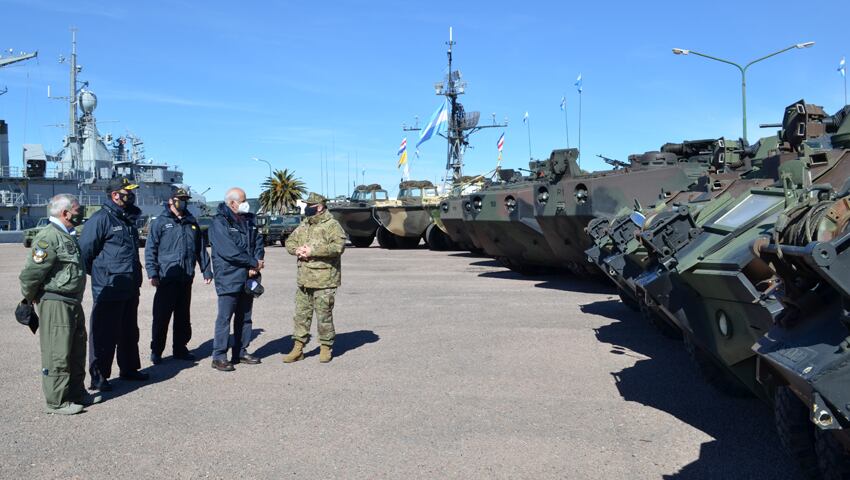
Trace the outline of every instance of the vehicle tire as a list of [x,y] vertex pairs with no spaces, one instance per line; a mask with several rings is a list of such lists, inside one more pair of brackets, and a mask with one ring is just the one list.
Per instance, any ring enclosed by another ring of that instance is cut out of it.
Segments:
[[25,239],[23,242],[23,246],[26,248],[31,248],[32,246],[32,239]]
[[635,312],[640,312],[641,308],[639,303],[631,294],[620,288],[618,288],[618,294],[621,302],[631,310]]
[[348,236],[353,246],[360,248],[366,248],[370,247],[374,240],[375,236],[371,235],[372,236]]
[[379,227],[376,236],[380,247],[386,249],[394,249],[398,248],[396,241],[396,237],[391,233],[383,227]]
[[850,479],[850,455],[839,440],[835,436],[835,431],[814,428],[814,443],[818,466],[821,475],[824,480],[846,480]]
[[779,439],[787,453],[794,461],[802,474],[803,478],[812,479],[820,478],[819,461],[815,443],[815,425],[810,421],[808,410],[801,400],[786,386],[780,386],[776,391],[774,398],[774,421]]
[[426,243],[431,250],[436,251],[444,251],[457,249],[450,237],[443,232],[437,225],[433,223],[427,227],[424,235]]
[[410,249],[417,248],[420,243],[421,239],[420,237],[403,237],[395,236],[395,241],[397,248],[406,249]]
[[710,354],[694,343],[689,333],[683,333],[684,344],[687,351],[697,369],[705,381],[714,388],[725,395],[736,398],[746,398],[754,396],[733,374],[715,360]]

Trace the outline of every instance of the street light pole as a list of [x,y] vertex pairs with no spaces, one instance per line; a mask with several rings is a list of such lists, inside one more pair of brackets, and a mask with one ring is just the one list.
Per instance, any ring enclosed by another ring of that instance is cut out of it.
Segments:
[[255,157],[253,157],[253,160],[260,162],[266,163],[268,165],[269,171],[269,179],[271,179],[273,178],[272,167],[270,163],[271,162],[266,161],[266,160]]
[[793,49],[798,49],[807,48],[813,46],[816,42],[805,42],[795,44],[751,61],[742,67],[742,66],[734,62],[716,57],[691,50],[676,48],[671,49],[675,55],[687,55],[692,54],[734,66],[740,71],[741,75],[743,130],[743,140],[747,142],[746,95],[746,72],[751,65]]

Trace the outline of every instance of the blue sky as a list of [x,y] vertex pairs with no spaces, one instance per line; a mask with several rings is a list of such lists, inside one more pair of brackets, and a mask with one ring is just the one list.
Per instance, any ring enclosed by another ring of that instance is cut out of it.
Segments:
[[[571,146],[578,143],[578,95],[572,84],[579,73],[583,74],[582,125],[583,167],[594,170],[606,168],[596,154],[625,160],[628,154],[655,149],[667,141],[741,135],[740,74],[732,67],[693,56],[674,56],[671,47],[688,48],[743,63],[797,42],[816,41],[811,49],[793,50],[753,66],[748,75],[748,124],[750,141],[774,132],[758,128],[758,123],[779,122],[783,107],[803,97],[833,113],[843,104],[842,80],[836,69],[842,55],[850,55],[850,41],[845,33],[850,2],[705,2],[462,2],[449,13],[436,3],[408,2],[124,2],[0,0],[0,48],[39,52],[39,59],[0,69],[0,85],[10,88],[0,99],[0,117],[9,122],[12,165],[19,165],[22,143],[43,143],[50,150],[59,150],[64,130],[50,125],[66,122],[67,105],[45,97],[48,83],[55,95],[67,92],[67,71],[56,59],[69,53],[70,26],[77,27],[79,62],[100,103],[96,112],[102,134],[131,131],[145,139],[148,158],[179,165],[186,172],[186,182],[212,199],[220,198],[229,186],[239,185],[255,196],[269,167],[250,158],[261,157],[277,168],[290,168],[313,190],[321,190],[319,159],[326,154],[331,167],[326,195],[349,192],[356,162],[365,171],[365,181],[382,183],[394,196],[401,172],[396,169],[396,150],[405,133],[400,127],[418,115],[423,124],[441,101],[432,88],[445,75],[448,26],[455,28],[455,63],[469,85],[462,101],[468,111],[481,110],[483,121],[508,118],[503,166],[527,167],[529,137],[521,116],[529,111],[532,155],[541,158],[566,144],[560,96],[567,95]],[[440,179],[444,176],[446,143],[438,137],[423,144],[411,167],[412,178]],[[465,173],[482,173],[495,167],[498,128],[474,135],[466,160]],[[416,134],[407,134],[411,146]]]

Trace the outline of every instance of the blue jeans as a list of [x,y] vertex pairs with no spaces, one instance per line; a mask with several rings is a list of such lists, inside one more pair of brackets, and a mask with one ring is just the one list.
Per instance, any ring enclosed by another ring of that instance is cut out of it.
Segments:
[[233,294],[226,294],[218,296],[218,314],[216,319],[213,343],[213,360],[226,360],[230,337],[230,322],[233,317],[233,340],[231,344],[233,350],[231,357],[234,361],[247,354],[247,348],[250,343],[252,331],[252,314],[253,296],[241,292]]

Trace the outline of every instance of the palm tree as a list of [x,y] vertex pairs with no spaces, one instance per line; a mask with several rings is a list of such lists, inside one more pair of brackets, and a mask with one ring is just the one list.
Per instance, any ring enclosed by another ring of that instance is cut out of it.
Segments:
[[260,195],[259,200],[260,205],[264,212],[271,213],[281,214],[287,210],[295,206],[297,201],[302,198],[306,190],[304,182],[294,176],[294,173],[285,169],[275,171],[272,177],[268,177],[262,185],[263,191]]

